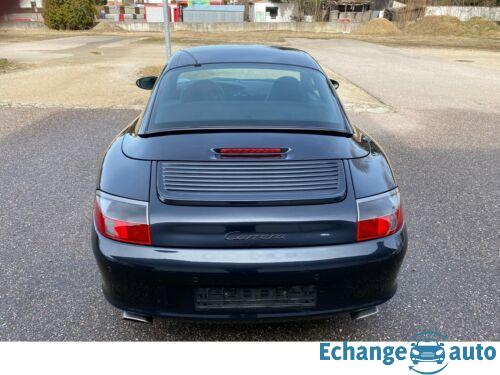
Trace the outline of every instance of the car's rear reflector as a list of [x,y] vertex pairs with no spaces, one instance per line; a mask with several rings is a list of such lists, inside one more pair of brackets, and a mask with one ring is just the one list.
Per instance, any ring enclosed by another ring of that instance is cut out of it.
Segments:
[[357,232],[357,241],[362,241],[384,237],[392,234],[398,231],[403,226],[403,214],[401,204],[399,190],[395,189],[389,192],[374,196],[357,200],[358,215]]
[[147,245],[151,244],[150,230],[148,218],[148,202],[132,200],[114,196],[98,191],[96,195],[94,207],[94,217],[95,225],[100,234],[108,238],[118,241],[137,244]]

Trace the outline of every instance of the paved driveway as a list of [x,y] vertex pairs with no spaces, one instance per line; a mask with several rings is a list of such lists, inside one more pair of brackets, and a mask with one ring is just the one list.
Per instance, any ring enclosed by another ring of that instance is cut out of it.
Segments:
[[89,246],[90,211],[99,159],[116,132],[136,115],[135,111],[13,108],[0,108],[0,340],[379,340],[404,340],[422,330],[437,330],[453,339],[478,340],[499,339],[500,323],[497,311],[500,302],[499,269],[500,121],[500,84],[496,70],[443,59],[421,53],[350,41],[307,41],[291,42],[310,50],[324,65],[365,89],[395,110],[390,113],[352,113],[351,120],[377,138],[389,154],[402,189],[411,242],[400,276],[400,287],[396,297],[381,307],[379,316],[353,323],[346,314],[322,321],[264,325],[196,324],[158,319],[150,326],[121,321],[119,313],[105,302],[99,288],[99,277]]
[[79,36],[65,37],[50,39],[20,42],[14,46],[10,43],[4,43],[0,41],[0,56],[13,60],[21,62],[44,61],[63,58],[72,56],[77,51],[88,50],[94,48],[111,48],[136,42],[142,38],[124,38],[116,36],[81,35]]

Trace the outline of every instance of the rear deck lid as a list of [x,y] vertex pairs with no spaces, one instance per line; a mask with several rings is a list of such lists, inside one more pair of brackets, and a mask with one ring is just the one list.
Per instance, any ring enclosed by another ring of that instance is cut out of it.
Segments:
[[129,134],[125,135],[122,147],[124,154],[129,157],[135,159],[159,161],[197,161],[204,162],[218,159],[214,149],[227,148],[280,148],[289,150],[286,154],[286,161],[301,161],[361,158],[368,154],[369,148],[364,144],[358,141],[353,137],[339,136],[327,134],[298,133],[275,130],[275,132],[260,132],[256,131],[234,132],[225,131],[213,132],[197,132],[181,134],[168,134],[145,137]]
[[[124,152],[128,155],[155,161],[151,182],[151,192],[150,217],[152,241],[154,245],[167,247],[218,248],[308,246],[355,242],[356,207],[346,159],[364,156],[367,152],[362,144],[351,138],[314,134],[262,133],[213,133],[164,135],[158,137],[127,139],[123,145]],[[282,151],[278,158],[272,151],[267,157],[222,157],[220,150],[228,147],[233,153],[235,148],[267,148]]]
[[181,161],[163,161],[158,163],[157,170],[157,189],[160,200],[165,203],[199,205],[242,205],[303,204],[319,201],[332,202],[344,199],[346,192],[346,186],[344,166],[342,160],[310,160],[306,161],[270,160],[255,161],[240,160],[236,161],[221,160],[197,162]]

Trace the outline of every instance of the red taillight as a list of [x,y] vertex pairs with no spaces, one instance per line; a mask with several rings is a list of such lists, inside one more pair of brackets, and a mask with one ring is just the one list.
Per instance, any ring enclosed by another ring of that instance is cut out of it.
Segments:
[[403,214],[400,199],[399,191],[396,189],[393,191],[375,196],[357,200],[358,212],[357,235],[357,241],[362,241],[384,237],[392,234],[398,231],[403,226]]
[[147,202],[131,200],[112,196],[108,194],[97,191],[94,207],[94,219],[95,225],[100,234],[111,239],[123,242],[147,245],[151,245],[150,229],[148,219],[148,207]]

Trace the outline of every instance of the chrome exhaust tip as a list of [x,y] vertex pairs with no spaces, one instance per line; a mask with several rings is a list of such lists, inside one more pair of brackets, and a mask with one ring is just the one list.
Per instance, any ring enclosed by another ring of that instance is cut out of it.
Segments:
[[369,308],[350,313],[351,318],[354,322],[355,321],[367,318],[368,317],[373,316],[378,314],[378,308],[377,306]]
[[122,319],[126,320],[143,323],[151,324],[153,320],[153,318],[152,317],[139,314],[131,312],[125,311],[123,311]]

